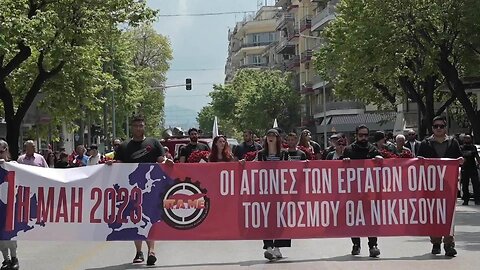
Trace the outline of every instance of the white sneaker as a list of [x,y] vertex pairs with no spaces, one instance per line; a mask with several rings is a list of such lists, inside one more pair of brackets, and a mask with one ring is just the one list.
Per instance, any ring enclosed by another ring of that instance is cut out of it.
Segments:
[[268,247],[264,253],[264,257],[269,260],[271,261],[275,259],[276,257],[275,253],[274,255],[274,250],[270,247]]
[[273,252],[274,256],[278,259],[283,258],[282,253],[281,253],[279,248],[277,247],[276,246],[273,250]]

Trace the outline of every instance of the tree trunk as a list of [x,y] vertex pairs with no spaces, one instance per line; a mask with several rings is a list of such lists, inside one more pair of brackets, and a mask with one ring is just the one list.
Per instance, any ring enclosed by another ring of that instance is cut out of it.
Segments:
[[14,120],[13,117],[6,117],[6,122],[7,132],[6,139],[9,146],[10,155],[12,160],[17,160],[20,152],[19,145],[19,138],[20,134],[21,122],[17,121]]
[[399,82],[402,89],[405,92],[406,96],[417,104],[417,109],[421,114],[421,120],[418,124],[418,132],[419,138],[424,138],[427,133],[428,124],[429,125],[427,117],[427,109],[426,105],[423,101],[423,97],[415,87],[412,81],[406,76],[399,77]]
[[480,144],[480,121],[478,120],[480,117],[480,111],[476,111],[465,90],[465,86],[461,80],[459,76],[458,71],[455,66],[451,63],[449,59],[450,52],[445,46],[441,46],[441,51],[439,65],[440,70],[447,80],[447,84],[452,94],[456,96],[459,101],[462,105],[464,109],[471,126],[474,136],[474,141],[476,144]]

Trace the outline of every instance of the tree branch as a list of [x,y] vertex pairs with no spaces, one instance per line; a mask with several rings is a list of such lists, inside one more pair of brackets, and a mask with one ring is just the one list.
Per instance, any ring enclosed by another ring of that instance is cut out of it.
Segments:
[[383,96],[393,105],[397,104],[396,103],[396,97],[394,94],[392,95],[389,90],[388,87],[377,82],[374,82],[373,85],[376,89],[377,88],[382,95]]
[[4,109],[5,117],[5,119],[9,119],[13,118],[14,114],[14,109],[13,98],[10,92],[5,83],[5,81],[0,81],[0,99],[2,100]]
[[469,43],[466,43],[466,46],[472,50],[474,52],[479,55],[480,55],[480,50],[479,50],[476,48],[475,47],[471,42],[467,42]]
[[437,111],[435,115],[439,115],[445,111],[456,99],[456,96],[452,95]]
[[23,62],[28,59],[31,55],[31,51],[30,47],[26,46],[23,42],[19,42],[17,45],[19,49],[19,52],[9,61],[5,67],[0,69],[0,79],[2,79],[6,77],[14,70]]

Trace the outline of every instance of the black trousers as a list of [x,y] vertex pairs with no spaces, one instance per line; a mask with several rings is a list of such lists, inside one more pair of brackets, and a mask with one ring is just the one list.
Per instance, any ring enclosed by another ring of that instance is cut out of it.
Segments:
[[272,248],[276,247],[280,248],[281,247],[291,247],[291,240],[289,239],[282,239],[278,240],[263,240],[264,246],[263,244],[263,249],[267,249],[268,247]]
[[[377,237],[368,237],[368,244],[369,248],[373,248],[371,247],[377,246]],[[361,246],[360,238],[351,238],[353,244],[357,246]]]
[[474,198],[476,202],[480,202],[480,184],[478,172],[476,167],[472,167],[462,168],[461,173],[462,195],[462,199],[467,202],[470,198],[469,187],[469,183],[471,179],[474,193]]

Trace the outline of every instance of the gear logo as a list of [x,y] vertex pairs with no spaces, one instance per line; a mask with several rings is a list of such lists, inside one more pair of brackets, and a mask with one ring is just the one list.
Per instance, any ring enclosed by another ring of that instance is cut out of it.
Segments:
[[192,183],[191,178],[186,178],[185,181],[176,180],[174,185],[171,186],[166,192],[163,198],[164,221],[170,226],[177,229],[186,230],[194,228],[199,225],[204,221],[208,214],[210,206],[210,199],[206,196],[207,190],[201,188],[199,182]]

